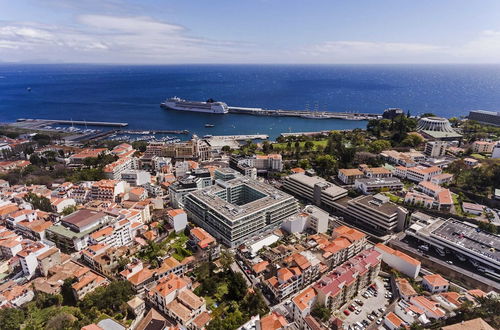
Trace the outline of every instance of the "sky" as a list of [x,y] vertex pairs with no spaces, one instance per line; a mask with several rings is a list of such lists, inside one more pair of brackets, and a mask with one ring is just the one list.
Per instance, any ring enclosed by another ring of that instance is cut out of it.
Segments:
[[500,63],[500,0],[245,0],[0,0],[0,62],[29,63],[93,63],[126,64],[245,63],[268,64],[385,64],[408,63]]

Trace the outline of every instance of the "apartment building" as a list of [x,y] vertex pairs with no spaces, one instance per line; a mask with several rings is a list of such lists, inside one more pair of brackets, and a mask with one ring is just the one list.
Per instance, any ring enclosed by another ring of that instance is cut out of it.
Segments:
[[288,191],[302,198],[309,200],[318,206],[330,208],[334,206],[333,202],[347,195],[347,190],[337,186],[319,177],[303,173],[296,173],[285,178],[283,188]]
[[434,141],[428,141],[425,146],[424,153],[428,156],[433,158],[437,158],[441,157],[445,155],[448,144],[446,141],[441,141],[438,140]]
[[307,230],[307,231],[315,233],[325,233],[328,229],[329,221],[330,217],[328,213],[315,206],[311,205],[307,205],[300,214],[293,215],[285,220],[282,224],[281,228],[286,231],[290,233],[301,233]]
[[497,142],[480,141],[476,141],[472,143],[471,148],[474,153],[492,153],[495,146],[496,146]]
[[179,325],[187,327],[191,324],[196,317],[206,311],[205,299],[197,296],[190,290],[191,286],[189,279],[185,278],[181,278],[174,274],[170,274],[157,282],[157,284],[150,290],[148,295],[151,303],[159,310],[173,319]]
[[134,157],[129,156],[127,157],[122,157],[115,161],[111,163],[106,165],[103,169],[104,175],[107,179],[114,180],[120,180],[123,172],[139,168],[138,167],[138,159]]
[[364,288],[373,283],[380,270],[381,262],[381,257],[380,253],[372,249],[373,250],[365,250],[336,268],[331,272],[323,277],[312,286],[317,293],[317,301],[321,304],[332,310],[338,309],[342,306],[350,301]]
[[127,183],[124,181],[110,180],[106,180],[104,179],[93,183],[91,187],[91,199],[94,200],[109,201],[114,202],[117,196],[126,192],[127,187]]
[[307,316],[311,313],[311,311],[317,300],[317,294],[315,289],[312,286],[305,289],[291,299],[292,303],[292,307],[293,319],[296,323],[299,329],[305,328],[305,320]]
[[175,209],[171,210],[167,211],[168,218],[168,222],[173,229],[177,233],[181,232],[186,228],[187,224],[187,213],[182,209]]

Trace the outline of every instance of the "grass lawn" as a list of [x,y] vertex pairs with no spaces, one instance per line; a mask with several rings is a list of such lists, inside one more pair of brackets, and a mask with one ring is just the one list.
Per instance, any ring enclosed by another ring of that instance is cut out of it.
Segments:
[[475,154],[471,154],[471,157],[478,159],[486,159],[486,157],[480,154],[474,153]]
[[385,192],[384,194],[389,197],[392,202],[397,203],[403,203],[403,198],[401,198],[389,192]]
[[[275,143],[273,144],[272,145],[274,150],[282,150],[286,149],[287,145],[287,143]],[[310,141],[314,144],[315,148],[317,146],[326,147],[328,142],[325,138],[324,140],[312,141]],[[300,142],[300,147],[303,148],[304,148],[306,142]],[[295,142],[292,142],[292,149],[294,148],[295,144]]]

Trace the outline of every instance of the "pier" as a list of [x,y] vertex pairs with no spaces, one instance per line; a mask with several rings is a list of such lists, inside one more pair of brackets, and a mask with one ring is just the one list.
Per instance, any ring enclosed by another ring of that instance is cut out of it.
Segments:
[[16,120],[20,125],[26,128],[40,128],[44,126],[58,124],[76,125],[91,126],[116,127],[124,127],[128,126],[128,123],[116,122],[108,122],[92,121],[70,120],[64,120],[42,119],[31,119],[21,118]]
[[131,134],[148,135],[153,134],[151,135],[158,134],[174,134],[178,135],[183,134],[189,134],[189,130],[122,130],[124,131],[120,131],[120,133]]
[[256,140],[267,140],[269,137],[269,135],[263,134],[256,134],[252,135],[230,135],[214,136],[210,136],[210,135],[203,137],[212,140],[233,140],[237,141]]
[[332,119],[355,120],[362,120],[379,119],[383,116],[379,114],[365,113],[343,112],[312,111],[302,110],[284,110],[280,109],[276,110],[271,110],[258,108],[234,107],[228,106],[228,112],[232,114],[243,114],[261,116],[278,116],[295,117],[307,119]]

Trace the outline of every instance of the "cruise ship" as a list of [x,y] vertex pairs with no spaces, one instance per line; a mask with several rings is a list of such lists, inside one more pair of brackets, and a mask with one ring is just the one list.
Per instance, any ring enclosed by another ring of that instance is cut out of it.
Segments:
[[168,99],[160,105],[163,108],[174,110],[198,112],[218,114],[224,114],[228,113],[228,107],[226,103],[222,102],[218,102],[210,99],[205,102],[192,101],[188,101],[177,97],[173,97]]

